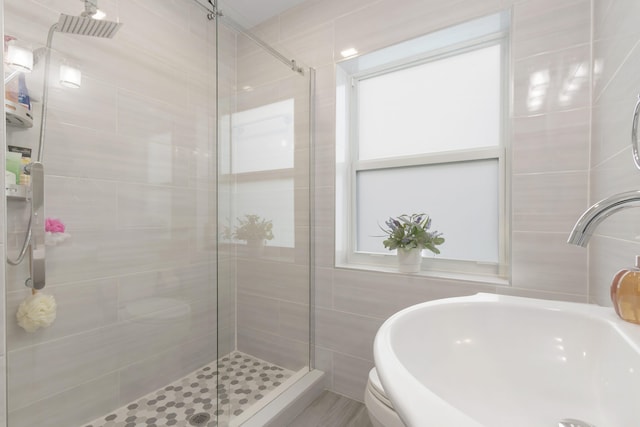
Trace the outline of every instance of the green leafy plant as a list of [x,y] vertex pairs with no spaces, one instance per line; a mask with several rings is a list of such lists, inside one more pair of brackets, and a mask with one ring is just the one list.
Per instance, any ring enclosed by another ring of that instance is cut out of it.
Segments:
[[442,245],[445,241],[441,234],[436,231],[429,231],[431,224],[431,218],[425,214],[416,214],[408,215],[404,214],[394,218],[390,218],[385,223],[387,227],[380,227],[387,234],[387,238],[383,242],[384,246],[390,250],[401,248],[408,249],[418,248],[421,249],[427,249],[436,254],[440,254],[440,250],[435,246]]
[[272,231],[273,225],[271,220],[261,219],[259,215],[248,214],[241,218],[237,218],[238,223],[231,235],[231,237],[237,240],[247,241],[266,240],[272,240],[274,236]]

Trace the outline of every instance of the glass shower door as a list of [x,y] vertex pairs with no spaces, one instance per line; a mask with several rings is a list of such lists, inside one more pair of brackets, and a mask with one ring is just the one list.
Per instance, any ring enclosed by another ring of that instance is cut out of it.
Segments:
[[[28,254],[19,265],[5,265],[7,391],[8,426],[102,426],[124,421],[128,425],[172,425],[209,416],[214,423],[216,406],[217,317],[216,264],[216,189],[215,112],[216,27],[200,4],[186,0],[159,1],[100,0],[97,5],[111,22],[123,24],[111,38],[62,27],[62,19],[81,20],[81,13],[92,15],[95,2],[67,1],[4,0],[5,53],[20,46],[32,57],[32,72],[24,68],[7,85],[5,110],[18,105],[6,128],[6,149],[19,152],[18,162],[41,160],[44,168],[45,217],[51,220],[46,247],[46,285],[35,298],[24,282],[31,276]],[[28,229],[30,208],[29,177],[18,172],[13,185],[24,195],[6,200],[6,256],[16,262]],[[5,62],[5,80],[17,68]],[[56,315],[53,321],[51,298],[55,299]],[[28,307],[49,316],[38,318]],[[23,309],[20,324],[16,316],[22,303]],[[38,151],[42,126],[43,149]]]
[[218,31],[219,73],[218,77],[219,99],[218,123],[219,129],[219,201],[218,216],[220,224],[219,265],[220,387],[224,391],[219,408],[221,425],[240,425],[309,371],[310,361],[310,193],[310,70],[293,70],[289,62],[253,34],[244,30],[233,18],[235,12],[222,2],[223,17],[219,19]]

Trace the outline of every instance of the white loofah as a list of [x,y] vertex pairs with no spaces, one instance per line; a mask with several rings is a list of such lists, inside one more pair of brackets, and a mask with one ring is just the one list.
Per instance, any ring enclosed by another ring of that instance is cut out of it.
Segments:
[[35,295],[31,295],[22,302],[19,307],[16,315],[18,324],[28,332],[34,332],[40,328],[44,328],[49,326],[55,321],[57,305],[53,296],[36,293]]

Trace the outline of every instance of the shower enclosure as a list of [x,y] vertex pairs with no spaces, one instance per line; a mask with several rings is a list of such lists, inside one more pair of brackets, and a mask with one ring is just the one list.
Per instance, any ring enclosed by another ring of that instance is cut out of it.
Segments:
[[[134,426],[138,425],[177,426],[251,425],[264,407],[306,376],[310,369],[311,204],[311,106],[313,71],[280,54],[238,24],[226,4],[199,0],[53,0],[4,0],[6,150],[22,153],[5,155],[26,165],[40,158],[44,173],[44,217],[65,228],[50,228],[43,251],[31,256],[33,238],[22,263],[5,264],[5,338],[2,354],[6,367],[6,426],[15,427]],[[30,216],[36,175],[6,176],[5,257],[16,262],[26,237],[44,224],[42,215]],[[55,297],[55,321],[38,323],[42,307],[25,314],[39,327],[31,333],[19,325],[15,315],[32,294],[32,260],[44,254],[44,286],[37,294]],[[81,34],[85,30],[54,31],[48,47],[47,36],[61,15],[95,17],[96,8],[107,14],[104,19],[122,24],[112,38]],[[33,53],[31,70],[7,63],[8,49]]]

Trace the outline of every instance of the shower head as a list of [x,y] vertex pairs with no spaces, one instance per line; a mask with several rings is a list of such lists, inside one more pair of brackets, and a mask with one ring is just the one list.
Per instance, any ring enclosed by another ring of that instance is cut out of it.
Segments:
[[64,33],[79,35],[83,35],[102,38],[113,38],[122,25],[121,23],[100,19],[105,16],[98,8],[97,0],[84,0],[85,10],[78,16],[61,14],[58,23],[53,26],[51,31],[56,31]]
[[121,23],[110,21],[94,19],[90,17],[61,14],[57,26],[56,30],[60,32],[65,33],[95,37],[106,38],[113,38],[123,24]]
[[37,155],[36,158],[38,162],[42,162],[46,126],[47,108],[49,93],[48,89],[49,85],[49,73],[51,62],[51,51],[54,34],[57,32],[103,38],[113,38],[123,24],[121,23],[92,18],[97,12],[97,0],[84,0],[85,6],[85,11],[79,16],[74,16],[61,14],[57,23],[52,24],[49,29],[45,51],[45,63],[43,76],[42,103],[41,112],[40,131]]

